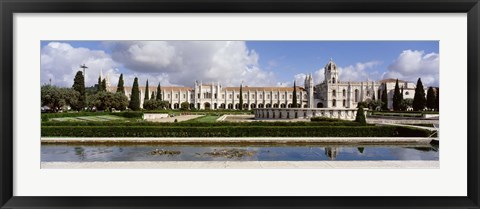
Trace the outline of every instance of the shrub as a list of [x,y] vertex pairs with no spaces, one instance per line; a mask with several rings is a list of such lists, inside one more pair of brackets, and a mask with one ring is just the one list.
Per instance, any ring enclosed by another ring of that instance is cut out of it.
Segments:
[[291,127],[287,128],[283,127],[270,127],[258,126],[236,127],[229,126],[217,127],[168,127],[146,126],[54,126],[44,126],[41,133],[42,137],[56,136],[63,137],[270,137],[363,137],[427,137],[430,132],[426,130],[418,129],[407,127],[385,126],[339,127]]

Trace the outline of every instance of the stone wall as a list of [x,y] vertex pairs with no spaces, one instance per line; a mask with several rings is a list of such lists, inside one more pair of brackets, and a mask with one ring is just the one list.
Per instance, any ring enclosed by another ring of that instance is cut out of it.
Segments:
[[313,117],[323,117],[339,119],[348,120],[355,120],[357,109],[355,108],[261,108],[259,109],[254,109],[255,119],[289,119],[302,118],[307,119]]

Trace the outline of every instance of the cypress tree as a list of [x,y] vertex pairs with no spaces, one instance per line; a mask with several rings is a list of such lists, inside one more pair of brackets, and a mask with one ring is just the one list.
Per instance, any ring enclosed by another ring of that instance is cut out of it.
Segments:
[[436,111],[439,111],[439,88],[436,88],[436,109],[435,107]]
[[298,107],[297,100],[296,84],[294,80],[293,98],[292,105],[293,108],[297,108]]
[[402,97],[399,86],[398,82],[398,78],[396,81],[394,92],[393,99],[392,98],[393,103],[393,107],[394,111],[399,111],[401,109]]
[[78,71],[75,76],[74,81],[74,83],[72,87],[75,91],[79,92],[78,102],[75,106],[75,109],[78,110],[82,110],[86,105],[86,98],[85,85],[84,76],[82,72],[83,71]]
[[150,97],[150,100],[155,100],[155,93],[153,90]]
[[433,110],[436,108],[436,98],[434,90],[432,87],[429,87],[427,93],[427,98],[426,105],[428,109]]
[[361,124],[361,125],[365,125],[367,124],[364,111],[364,107],[363,105],[359,105],[358,107],[356,116],[355,121]]
[[414,111],[421,111],[425,108],[426,104],[426,100],[424,88],[422,83],[421,78],[419,78],[416,86],[414,98],[412,106]]
[[239,101],[240,105],[239,106],[239,110],[242,110],[243,108],[243,98],[242,87],[242,83],[240,86],[240,94]]
[[140,109],[140,94],[138,84],[138,79],[139,78],[135,77],[134,82],[132,88],[130,101],[129,106],[129,108],[135,111],[141,110]]
[[149,87],[148,80],[147,78],[145,90],[144,102],[149,100]]
[[161,87],[160,82],[157,87],[157,91],[156,100],[162,100]]
[[384,83],[384,86],[381,97],[382,105],[381,109],[384,110],[388,110],[388,100],[387,85],[388,84]]
[[116,93],[123,93],[121,94],[125,95],[124,85],[123,74],[121,74],[119,78],[119,79],[117,87]]
[[101,83],[101,91],[105,92],[107,90],[106,87],[107,89],[106,85],[106,81],[104,78]]
[[102,90],[102,81],[100,76],[98,77],[97,92],[101,92]]

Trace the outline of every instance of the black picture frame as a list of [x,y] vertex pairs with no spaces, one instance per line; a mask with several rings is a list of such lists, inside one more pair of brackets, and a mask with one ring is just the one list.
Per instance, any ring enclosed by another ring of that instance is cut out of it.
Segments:
[[[0,103],[1,132],[0,149],[1,160],[0,169],[0,202],[1,208],[479,208],[479,137],[478,119],[479,115],[479,63],[480,57],[479,48],[479,20],[480,6],[478,0],[413,0],[409,1],[387,0],[257,0],[147,0],[136,1],[132,0],[71,0],[0,0],[1,16],[1,51],[0,62],[1,66]],[[464,197],[338,197],[31,197],[13,196],[13,120],[13,75],[13,14],[18,13],[87,13],[200,13],[204,12],[223,13],[333,13],[467,13],[468,23],[468,164],[468,194]]]

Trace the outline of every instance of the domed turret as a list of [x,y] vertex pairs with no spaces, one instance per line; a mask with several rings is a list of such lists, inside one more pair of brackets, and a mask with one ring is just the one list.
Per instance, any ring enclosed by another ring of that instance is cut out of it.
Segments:
[[334,63],[332,57],[329,62],[326,65],[324,69],[325,81],[327,83],[335,83],[339,82],[338,77],[338,70],[337,66],[335,62]]

